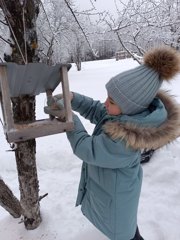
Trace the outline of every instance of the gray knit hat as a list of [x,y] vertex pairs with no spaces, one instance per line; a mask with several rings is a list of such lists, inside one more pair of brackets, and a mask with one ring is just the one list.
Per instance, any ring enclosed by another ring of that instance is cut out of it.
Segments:
[[180,70],[180,58],[178,53],[173,49],[169,47],[162,47],[160,48],[156,48],[146,53],[144,57],[144,62],[142,65],[130,70],[121,73],[112,78],[106,85],[106,87],[108,94],[120,108],[123,114],[131,115],[139,113],[148,108],[148,107],[153,100],[162,84],[163,80],[171,80]]

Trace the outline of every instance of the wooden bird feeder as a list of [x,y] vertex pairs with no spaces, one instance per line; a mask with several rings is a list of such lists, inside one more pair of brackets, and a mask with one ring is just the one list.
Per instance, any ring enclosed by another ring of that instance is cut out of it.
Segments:
[[[2,63],[0,66],[0,99],[2,110],[4,126],[4,132],[9,143],[23,141],[49,135],[60,133],[65,131],[69,131],[73,129],[73,125],[71,107],[69,95],[68,71],[71,66],[70,64],[64,65],[58,64],[54,66],[49,66],[45,64],[41,63],[29,63],[25,65],[20,65],[13,63]],[[42,119],[29,123],[18,124],[14,123],[12,107],[11,98],[14,97],[18,97],[22,95],[29,95],[34,96],[44,92],[49,95],[53,92],[60,82],[62,83],[62,91],[64,100],[65,116],[65,121],[60,121],[59,119],[50,117],[50,115],[48,119]]]

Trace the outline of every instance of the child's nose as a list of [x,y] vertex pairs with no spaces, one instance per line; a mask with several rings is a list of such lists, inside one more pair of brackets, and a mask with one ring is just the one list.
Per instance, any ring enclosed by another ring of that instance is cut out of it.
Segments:
[[108,99],[106,99],[105,103],[104,103],[107,108],[108,106]]

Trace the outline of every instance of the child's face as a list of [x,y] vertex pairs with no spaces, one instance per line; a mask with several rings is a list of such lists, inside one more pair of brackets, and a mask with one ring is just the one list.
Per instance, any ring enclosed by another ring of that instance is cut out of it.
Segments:
[[108,114],[111,115],[118,115],[122,113],[120,108],[119,107],[113,100],[111,100],[113,99],[108,96],[104,104],[105,104],[106,109]]

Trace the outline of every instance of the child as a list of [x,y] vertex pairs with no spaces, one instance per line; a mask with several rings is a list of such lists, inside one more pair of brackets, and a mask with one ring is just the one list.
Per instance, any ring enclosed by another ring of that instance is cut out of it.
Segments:
[[104,104],[77,93],[71,93],[72,103],[72,109],[78,112],[85,118],[89,120],[96,125],[92,137],[87,133],[78,116],[73,115],[74,123],[74,130],[66,133],[74,153],[77,156],[83,161],[77,200],[76,205],[81,205],[82,213],[102,232],[111,240],[143,240],[139,233],[137,225],[137,213],[142,180],[142,169],[140,163],[142,149],[155,149],[165,145],[177,138],[177,130],[180,121],[178,107],[169,95],[165,92],[158,92],[163,80],[171,80],[180,70],[180,62],[178,53],[173,49],[166,47],[162,47],[150,51],[146,54],[142,65],[128,71],[121,73],[114,77],[106,84],[107,94],[107,98]]

